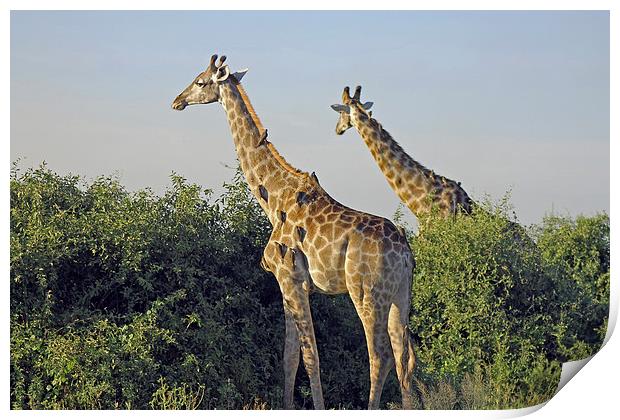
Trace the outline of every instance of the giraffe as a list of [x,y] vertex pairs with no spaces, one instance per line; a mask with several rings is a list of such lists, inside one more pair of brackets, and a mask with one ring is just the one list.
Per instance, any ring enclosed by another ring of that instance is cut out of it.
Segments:
[[385,379],[391,368],[395,366],[402,394],[403,408],[413,408],[411,384],[415,361],[412,341],[408,326],[414,258],[404,233],[389,220],[348,208],[334,199],[323,189],[314,173],[310,174],[292,167],[267,139],[267,133],[240,82],[247,70],[231,73],[223,55],[216,65],[217,55],[213,55],[207,69],[199,74],[172,102],[173,109],[182,110],[191,105],[219,102],[225,110],[242,171],[250,189],[271,223],[272,231],[261,260],[262,268],[274,274],[281,289],[285,316],[284,377],[284,408],[293,409],[294,382],[301,352],[310,382],[315,409],[324,409],[324,403],[320,379],[319,360],[308,297],[312,291],[328,294],[348,293],[364,328],[369,357],[370,377],[369,409],[378,409]]
[[353,98],[349,94],[349,87],[345,87],[342,96],[343,104],[335,104],[330,107],[340,114],[336,129],[336,134],[341,135],[350,127],[354,126],[366,144],[387,180],[390,186],[418,219],[422,216],[428,214],[435,205],[438,209],[441,215],[445,216],[459,212],[470,213],[473,203],[459,182],[454,181],[436,174],[409,156],[402,148],[372,115],[369,109],[373,106],[372,102],[360,103],[361,86],[357,86]]
[[[440,215],[444,217],[458,213],[471,214],[474,209],[479,212],[486,212],[472,200],[462,187],[461,183],[438,175],[410,157],[402,148],[372,115],[371,109],[373,102],[360,103],[361,86],[357,86],[352,98],[348,86],[343,89],[342,98],[343,104],[335,104],[330,107],[339,113],[339,119],[336,126],[336,133],[341,136],[345,131],[354,126],[368,147],[391,187],[417,218],[421,222],[423,217],[429,214],[433,208],[437,208]],[[507,226],[516,241],[523,246],[535,246],[534,242],[523,227],[515,221],[506,220]]]

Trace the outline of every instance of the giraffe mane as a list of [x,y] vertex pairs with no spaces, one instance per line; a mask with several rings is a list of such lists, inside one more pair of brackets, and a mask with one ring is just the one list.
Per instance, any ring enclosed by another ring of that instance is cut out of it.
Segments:
[[425,176],[431,178],[435,178],[440,179],[443,185],[450,184],[457,184],[460,188],[460,182],[451,179],[444,176],[440,175],[429,169],[424,165],[411,157],[393,137],[382,126],[376,119],[370,118],[371,123],[376,125],[380,131],[382,136],[384,135],[388,137],[393,141],[394,147],[394,151],[401,154],[404,158],[411,161],[421,169]]
[[265,129],[261,122],[252,105],[243,87],[240,82],[235,79],[235,84],[246,107],[254,123],[257,127],[259,131],[259,135],[263,135]]
[[422,168],[426,169],[422,164],[416,161],[408,155],[399,143],[392,136],[388,131],[384,129],[382,125],[374,118],[370,117],[370,124],[376,128],[379,132],[381,137],[386,137],[390,139],[393,143],[395,151],[400,153],[404,158],[414,161],[417,165],[422,167]]
[[[262,124],[251,103],[248,96],[240,82],[235,79],[235,84],[244,103],[254,123],[257,127],[259,131],[259,135],[262,136],[265,134],[266,130]],[[309,178],[308,173],[294,167],[289,163],[285,159],[278,151],[272,143],[266,140],[265,139],[265,144],[278,163],[287,171],[295,175],[304,175]]]
[[310,175],[306,172],[298,169],[294,167],[289,163],[285,159],[278,151],[272,143],[267,140],[265,143],[268,149],[280,165],[289,172],[298,175]]

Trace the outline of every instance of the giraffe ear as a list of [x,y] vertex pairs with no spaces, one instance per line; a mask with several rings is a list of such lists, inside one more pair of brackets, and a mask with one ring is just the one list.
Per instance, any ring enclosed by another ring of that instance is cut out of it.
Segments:
[[369,110],[372,107],[374,103],[372,102],[367,102],[362,105],[362,106],[365,110]]
[[233,74],[233,75],[238,82],[240,82],[242,78],[243,78],[248,71],[249,69],[248,70],[247,68],[234,73]]
[[215,82],[222,82],[226,80],[229,76],[230,74],[229,66],[225,65],[221,67],[213,74],[212,79]]
[[349,107],[346,105],[335,104],[331,105],[331,107],[334,111],[339,112],[349,112]]

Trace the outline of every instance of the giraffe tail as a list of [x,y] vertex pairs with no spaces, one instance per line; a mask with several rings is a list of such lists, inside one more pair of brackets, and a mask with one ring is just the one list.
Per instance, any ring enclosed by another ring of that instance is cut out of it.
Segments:
[[402,362],[404,367],[402,378],[399,378],[401,387],[402,399],[402,409],[414,409],[415,407],[413,391],[413,377],[416,361],[413,343],[413,338],[407,326],[405,329],[405,349]]
[[404,332],[405,334],[406,351],[403,352],[403,360],[403,366],[406,366],[404,378],[403,377],[404,386],[410,385],[413,378],[413,373],[415,368],[416,362],[413,343],[413,338],[411,333],[408,327],[406,327]]

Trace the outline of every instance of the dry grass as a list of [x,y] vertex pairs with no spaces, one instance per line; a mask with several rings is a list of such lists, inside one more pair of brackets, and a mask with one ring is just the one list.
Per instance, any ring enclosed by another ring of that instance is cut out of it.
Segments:
[[271,409],[268,406],[267,402],[263,401],[262,401],[260,397],[255,397],[253,401],[249,403],[243,405],[242,409],[245,410],[267,410]]
[[461,397],[462,409],[469,410],[486,409],[487,401],[487,396],[488,390],[484,383],[481,371],[477,368],[473,374],[467,373],[463,378],[461,385]]
[[432,410],[452,410],[457,408],[458,398],[457,392],[449,382],[445,381],[440,382],[436,385],[427,386],[418,380],[415,381],[418,389],[423,409]]

